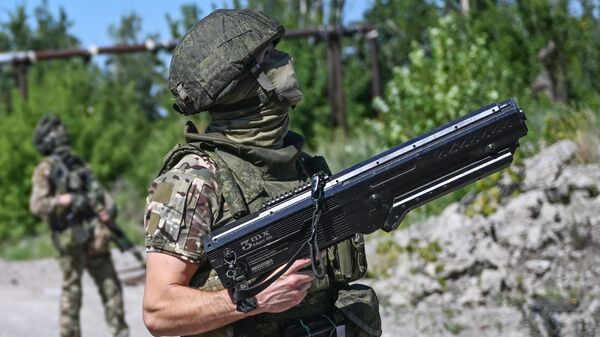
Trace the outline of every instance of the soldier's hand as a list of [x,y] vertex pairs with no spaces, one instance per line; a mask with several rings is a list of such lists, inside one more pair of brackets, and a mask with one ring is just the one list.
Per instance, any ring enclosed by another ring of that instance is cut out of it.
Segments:
[[[310,259],[299,259],[293,263],[291,267],[278,279],[270,285],[263,291],[255,296],[258,303],[257,312],[268,312],[275,313],[285,311],[300,303],[304,299],[311,284],[315,277],[314,275],[300,272],[300,269],[310,265]],[[271,275],[276,273],[281,269],[277,269]]]
[[108,223],[110,221],[110,217],[109,213],[105,210],[102,210],[102,211],[98,213],[98,218],[101,222],[106,223]]
[[60,194],[58,197],[58,202],[61,206],[65,207],[70,205],[72,203],[73,199],[72,195],[70,193],[66,193],[64,194]]

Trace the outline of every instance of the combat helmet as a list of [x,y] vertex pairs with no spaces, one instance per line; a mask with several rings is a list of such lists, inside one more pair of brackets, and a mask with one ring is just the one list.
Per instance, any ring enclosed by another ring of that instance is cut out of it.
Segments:
[[60,146],[68,146],[70,142],[64,126],[60,120],[56,115],[50,113],[45,115],[39,120],[33,135],[33,141],[34,145],[39,152],[44,155],[47,155]]
[[221,9],[215,11],[198,22],[184,35],[175,49],[171,60],[169,78],[169,88],[175,99],[174,109],[180,113],[186,115],[194,114],[205,111],[218,104],[219,99],[227,95],[237,84],[237,79],[253,65],[255,54],[271,42],[276,43],[285,32],[285,28],[277,21],[256,10],[245,9],[241,10]]

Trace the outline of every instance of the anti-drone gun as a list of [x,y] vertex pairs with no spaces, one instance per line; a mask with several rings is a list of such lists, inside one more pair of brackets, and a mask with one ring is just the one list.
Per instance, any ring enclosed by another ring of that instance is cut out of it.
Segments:
[[204,246],[211,265],[216,271],[224,287],[232,290],[240,311],[253,310],[252,297],[265,288],[284,272],[285,267],[265,281],[260,277],[286,263],[288,268],[296,258],[310,255],[313,261],[313,270],[319,275],[318,261],[319,251],[360,233],[368,234],[380,229],[388,232],[396,229],[409,211],[452,191],[507,167],[512,161],[519,139],[527,134],[524,114],[514,101],[509,100],[496,104],[491,104],[331,176],[322,173],[314,175],[310,182],[275,198],[263,205],[262,209],[215,230],[205,238]]

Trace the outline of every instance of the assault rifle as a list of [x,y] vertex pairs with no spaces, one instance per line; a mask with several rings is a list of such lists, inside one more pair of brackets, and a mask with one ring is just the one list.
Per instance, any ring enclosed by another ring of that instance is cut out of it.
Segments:
[[[122,253],[128,251],[132,253],[135,258],[140,264],[141,268],[145,269],[145,261],[140,252],[136,250],[133,244],[126,235],[114,221],[112,218],[107,222],[102,222],[109,230],[111,233],[110,240],[112,240]],[[75,194],[73,203],[69,208],[66,218],[68,224],[80,223],[84,219],[98,216],[91,206],[91,205],[87,196]]]
[[[318,277],[323,275],[322,264],[319,260],[321,250],[360,233],[368,234],[380,229],[389,232],[396,229],[408,211],[506,167],[511,163],[520,138],[528,134],[524,114],[514,101],[508,100],[497,104],[491,104],[331,176],[321,173],[314,175],[309,183],[274,198],[263,205],[262,209],[215,230],[204,239],[204,246],[210,263],[217,273],[224,287],[232,290],[240,311],[249,311],[255,308],[254,296],[285,272],[297,258],[310,255],[314,272]],[[286,266],[266,280],[262,276],[284,264]]]
[[138,250],[136,250],[134,245],[129,239],[123,231],[115,223],[112,219],[106,223],[102,223],[110,230],[111,234],[110,240],[114,242],[121,252],[130,252],[140,264],[140,268],[145,269],[146,265],[144,258]]

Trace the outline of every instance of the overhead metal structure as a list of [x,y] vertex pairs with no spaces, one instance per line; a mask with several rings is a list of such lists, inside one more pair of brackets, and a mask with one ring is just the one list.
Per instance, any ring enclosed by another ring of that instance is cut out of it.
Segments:
[[[324,41],[327,45],[328,73],[328,94],[333,126],[346,128],[346,111],[343,84],[343,72],[341,48],[341,41],[343,37],[363,34],[369,45],[369,57],[371,62],[372,82],[372,97],[381,96],[381,91],[378,49],[377,41],[378,33],[374,27],[367,25],[360,25],[353,27],[329,26],[320,28],[300,29],[288,30],[283,37],[288,39],[313,37],[318,41]],[[20,91],[23,98],[27,99],[28,94],[27,87],[27,71],[29,66],[38,62],[60,59],[65,59],[77,57],[90,59],[98,55],[125,54],[143,52],[173,51],[178,41],[163,42],[154,40],[146,40],[143,44],[119,45],[104,47],[93,45],[86,49],[42,50],[20,51],[0,53],[0,65],[9,64],[15,68],[15,82]]]

